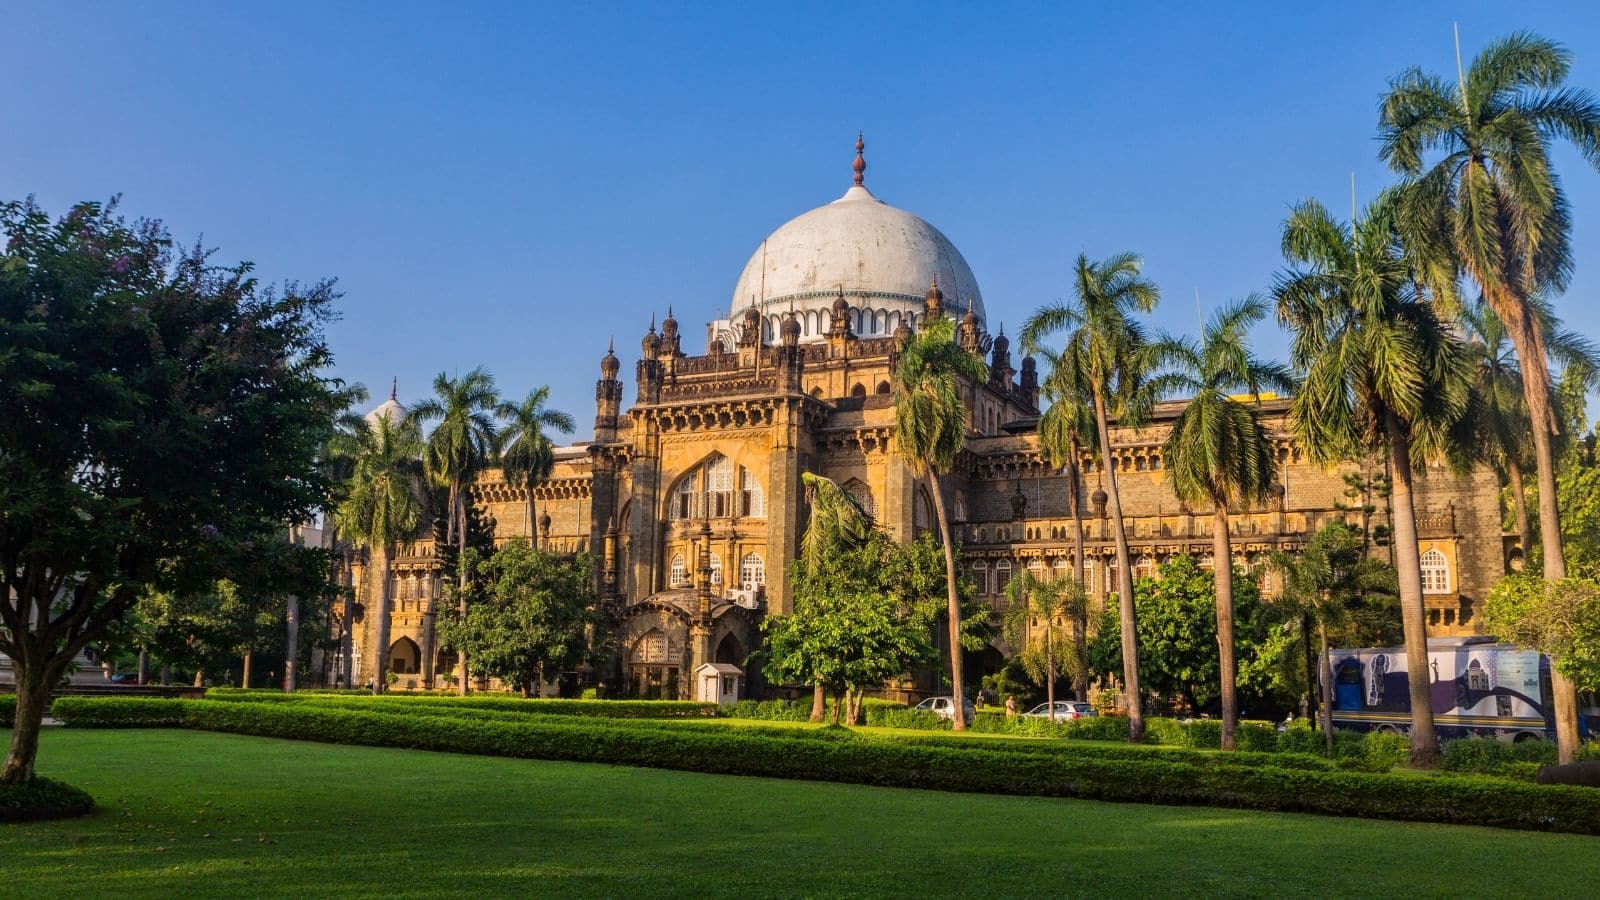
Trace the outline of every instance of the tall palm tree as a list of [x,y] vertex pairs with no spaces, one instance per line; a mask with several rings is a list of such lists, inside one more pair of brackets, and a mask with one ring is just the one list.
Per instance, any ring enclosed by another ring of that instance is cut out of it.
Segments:
[[1009,601],[1004,620],[1005,632],[1009,641],[1019,649],[1018,656],[1029,675],[1045,685],[1047,703],[1054,719],[1055,685],[1058,675],[1064,671],[1077,683],[1088,668],[1086,652],[1067,642],[1061,632],[1060,621],[1067,620],[1075,622],[1086,614],[1086,597],[1081,582],[1068,578],[1040,577],[1025,569],[1007,583],[1005,591]]
[[1349,639],[1353,633],[1375,630],[1375,624],[1361,621],[1396,593],[1395,570],[1366,552],[1362,538],[1347,523],[1335,521],[1320,529],[1300,552],[1274,551],[1268,565],[1281,574],[1283,587],[1274,602],[1282,608],[1293,610],[1316,627],[1319,642],[1320,720],[1329,756],[1333,753],[1332,707],[1333,703],[1333,678],[1330,655],[1330,634]]
[[377,416],[361,433],[353,471],[346,494],[334,513],[334,520],[341,531],[356,538],[367,547],[372,557],[371,581],[378,608],[373,611],[376,628],[373,693],[384,693],[388,668],[390,623],[390,566],[400,541],[414,534],[422,513],[423,472],[420,461],[423,445],[412,419],[396,420],[387,413]]
[[1284,226],[1283,253],[1293,267],[1279,277],[1275,290],[1279,320],[1292,329],[1291,357],[1305,382],[1291,405],[1290,426],[1311,459],[1331,466],[1379,445],[1387,449],[1392,476],[1393,543],[1408,664],[1411,707],[1411,765],[1422,768],[1438,767],[1440,757],[1427,677],[1428,662],[1413,488],[1413,465],[1430,458],[1456,458],[1466,443],[1459,432],[1471,402],[1470,372],[1464,348],[1430,301],[1420,295],[1395,226],[1396,193],[1384,192],[1353,224],[1340,223],[1314,199],[1295,206]]
[[[1532,552],[1533,530],[1525,485],[1526,466],[1533,457],[1531,420],[1526,404],[1522,372],[1505,327],[1490,305],[1482,300],[1462,308],[1458,321],[1466,341],[1472,364],[1482,445],[1507,481],[1511,493],[1516,525],[1524,554]],[[1596,373],[1600,373],[1600,354],[1585,337],[1560,328],[1547,302],[1536,297],[1534,306],[1551,360],[1560,363],[1564,371],[1573,372],[1592,390]]]
[[[437,422],[426,441],[423,457],[425,471],[434,485],[448,488],[446,539],[456,547],[461,610],[465,612],[466,567],[459,562],[464,557],[467,536],[466,491],[476,474],[489,464],[497,446],[498,435],[495,417],[501,406],[500,396],[489,371],[479,367],[454,380],[441,371],[433,382],[435,396],[419,403],[410,411],[410,417],[418,423]],[[458,650],[458,690],[464,696],[469,690],[466,654]]]
[[955,730],[965,730],[963,677],[959,585],[952,538],[942,492],[941,476],[951,471],[966,442],[968,409],[962,398],[963,387],[983,383],[989,375],[981,358],[963,349],[955,340],[955,322],[942,315],[927,322],[902,350],[896,371],[895,445],[917,476],[926,476],[945,558],[948,598],[948,620]]
[[[1471,277],[1503,324],[1521,362],[1539,489],[1541,540],[1545,577],[1565,578],[1556,489],[1556,468],[1551,439],[1559,425],[1551,400],[1547,339],[1536,308],[1539,292],[1564,290],[1572,270],[1570,209],[1549,155],[1554,139],[1570,140],[1590,164],[1600,170],[1600,100],[1586,90],[1562,87],[1570,71],[1571,54],[1565,47],[1525,31],[1491,42],[1462,72],[1458,52],[1456,84],[1413,67],[1394,80],[1381,106],[1381,159],[1413,180],[1407,190],[1406,215],[1418,240],[1442,250]],[[1430,166],[1423,156],[1435,150],[1443,152]]]
[[[1038,431],[1041,450],[1050,466],[1065,471],[1073,524],[1074,559],[1073,580],[1082,588],[1085,581],[1085,565],[1082,459],[1086,452],[1092,456],[1098,452],[1098,441],[1092,404],[1080,359],[1045,349],[1040,352],[1049,369],[1040,389],[1048,404],[1039,422]],[[1079,606],[1073,624],[1074,651],[1079,658],[1087,658],[1087,602]],[[1088,670],[1087,665],[1073,674],[1074,698],[1082,702],[1088,698]]]
[[1191,396],[1175,421],[1163,451],[1164,468],[1175,495],[1186,503],[1211,502],[1213,509],[1212,541],[1217,623],[1221,667],[1222,749],[1233,750],[1238,719],[1233,606],[1233,575],[1229,507],[1264,501],[1278,469],[1271,439],[1262,421],[1259,399],[1263,389],[1293,390],[1294,378],[1286,367],[1254,358],[1248,344],[1248,330],[1268,314],[1263,298],[1253,295],[1218,309],[1204,326],[1199,343],[1178,342],[1171,355],[1177,368],[1165,379],[1170,388]]
[[[333,502],[334,509],[347,493],[359,454],[362,436],[367,429],[365,420],[357,410],[370,399],[364,384],[353,383],[340,386],[338,397],[339,413],[335,416],[334,429],[320,455],[320,462],[336,492]],[[324,522],[326,545],[333,550],[336,559],[334,576],[339,578],[342,598],[342,609],[340,615],[339,657],[341,661],[340,684],[350,687],[353,662],[353,620],[354,594],[352,574],[352,547],[342,536],[336,516],[329,510]]]
[[1059,331],[1066,332],[1062,357],[1077,359],[1092,407],[1116,551],[1125,697],[1131,742],[1140,742],[1144,734],[1130,556],[1117,479],[1117,467],[1111,451],[1108,422],[1113,416],[1122,425],[1139,425],[1148,411],[1149,396],[1145,382],[1156,361],[1136,313],[1151,313],[1159,300],[1159,287],[1142,274],[1142,261],[1137,254],[1125,252],[1097,262],[1080,253],[1074,268],[1074,297],[1071,301],[1051,303],[1035,312],[1026,322],[1021,334],[1025,353],[1039,353],[1047,336]]
[[538,548],[538,536],[535,531],[534,488],[551,477],[555,464],[554,445],[545,433],[546,428],[570,435],[576,428],[573,417],[564,412],[545,408],[551,391],[547,385],[532,390],[519,404],[507,403],[501,405],[500,414],[506,425],[500,436],[501,445],[500,464],[507,486],[524,488],[528,496],[527,511],[530,546]]

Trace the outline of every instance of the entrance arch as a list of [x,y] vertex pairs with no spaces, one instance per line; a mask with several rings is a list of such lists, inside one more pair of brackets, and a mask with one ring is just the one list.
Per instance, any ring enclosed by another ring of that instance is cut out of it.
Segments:
[[401,637],[392,644],[390,650],[390,670],[398,674],[418,674],[421,657],[421,651],[417,644],[408,637]]

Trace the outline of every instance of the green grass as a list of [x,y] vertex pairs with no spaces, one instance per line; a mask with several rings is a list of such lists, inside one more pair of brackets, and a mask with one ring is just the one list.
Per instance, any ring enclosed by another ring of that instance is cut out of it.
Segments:
[[319,744],[176,730],[49,731],[44,735],[39,771],[90,790],[102,809],[87,819],[0,827],[0,894],[8,896],[503,896],[1083,895],[1584,895],[1591,892],[1600,838],[1234,811],[954,794]]

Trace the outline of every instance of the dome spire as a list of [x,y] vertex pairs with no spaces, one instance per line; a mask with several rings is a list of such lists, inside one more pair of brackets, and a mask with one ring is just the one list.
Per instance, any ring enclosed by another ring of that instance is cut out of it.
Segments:
[[866,162],[864,158],[864,142],[863,133],[858,131],[858,138],[855,144],[856,158],[853,163],[854,181],[855,186],[864,186],[864,173],[866,169]]
[[392,381],[390,400],[397,402],[397,383],[398,379],[397,376],[393,376]]

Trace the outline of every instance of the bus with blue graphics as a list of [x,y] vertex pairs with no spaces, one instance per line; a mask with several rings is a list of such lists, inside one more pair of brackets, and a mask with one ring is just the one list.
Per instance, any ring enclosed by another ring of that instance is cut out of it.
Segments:
[[[1428,639],[1428,681],[1436,729],[1441,739],[1472,736],[1495,737],[1506,741],[1555,740],[1549,661],[1544,656],[1484,637]],[[1332,721],[1335,728],[1407,733],[1411,722],[1407,659],[1404,648],[1367,648],[1329,651],[1334,683]],[[1580,695],[1580,732],[1586,735],[1600,733],[1600,709],[1593,695]]]

